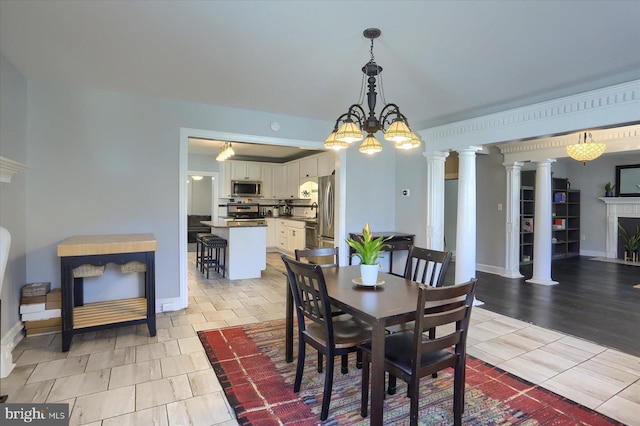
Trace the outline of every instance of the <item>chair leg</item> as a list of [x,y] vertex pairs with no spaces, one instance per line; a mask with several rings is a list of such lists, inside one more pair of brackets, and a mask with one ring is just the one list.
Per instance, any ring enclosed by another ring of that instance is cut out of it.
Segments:
[[389,375],[388,382],[388,386],[387,393],[390,395],[394,395],[396,392],[397,387],[396,378],[394,375],[390,374]]
[[369,358],[368,353],[362,351],[362,368],[361,391],[361,417],[367,417],[368,413],[369,385],[369,378],[370,374],[369,367],[370,369]]
[[458,364],[454,369],[454,384],[453,401],[454,423],[455,426],[458,426],[462,424],[461,420],[464,407],[464,364],[462,365]]
[[304,368],[305,354],[305,347],[306,343],[304,342],[304,338],[299,334],[298,358],[297,363],[296,374],[294,384],[294,391],[295,393],[299,392],[301,386],[301,382]]
[[327,356],[327,364],[325,374],[325,379],[323,399],[320,419],[323,421],[328,418],[328,412],[331,398],[333,378],[334,358],[333,354],[329,353]]
[[419,378],[412,377],[408,386],[409,390],[410,406],[410,426],[417,426],[418,422],[418,417],[419,395]]
[[[436,329],[434,328],[430,328],[429,331],[429,335],[428,335],[430,340],[434,340],[436,337]],[[437,372],[432,374],[432,378],[436,378],[438,377],[438,373]]]
[[348,372],[348,354],[345,354],[341,356],[341,373],[343,374],[347,374]]
[[323,371],[323,354],[319,351],[318,350],[317,357],[318,355],[317,363],[318,367],[317,369],[318,373],[322,373]]

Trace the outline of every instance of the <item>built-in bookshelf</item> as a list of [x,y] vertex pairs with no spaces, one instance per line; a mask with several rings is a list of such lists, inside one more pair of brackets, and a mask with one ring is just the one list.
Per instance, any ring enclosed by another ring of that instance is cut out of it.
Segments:
[[[552,258],[560,258],[578,256],[580,252],[580,190],[571,189],[567,178],[552,178],[551,198],[552,208]],[[527,264],[533,262],[534,234],[534,229],[537,218],[535,216],[535,171],[523,171],[521,175],[520,202],[520,217],[521,221],[520,234],[520,264]]]
[[520,263],[523,264],[531,263],[533,256],[533,245],[534,207],[535,192],[533,186],[521,186],[520,193],[520,216],[521,220],[520,231]]
[[567,179],[561,178],[552,178],[552,254],[553,258],[560,258],[574,256],[578,256],[580,252],[580,190],[570,189]]

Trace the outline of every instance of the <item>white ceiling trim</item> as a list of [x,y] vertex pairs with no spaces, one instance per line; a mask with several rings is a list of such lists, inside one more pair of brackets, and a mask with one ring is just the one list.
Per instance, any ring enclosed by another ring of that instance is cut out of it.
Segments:
[[549,135],[564,134],[581,130],[635,123],[640,120],[640,80],[634,81],[527,106],[419,131],[425,142],[426,148],[430,150],[448,150],[473,145],[481,145],[535,138]]
[[[528,141],[520,141],[497,145],[504,157],[505,163],[511,163],[515,161],[540,161],[551,158],[563,158],[568,157],[566,150],[566,146],[574,144],[578,142],[578,134],[582,134],[582,132],[576,132],[571,134],[561,136],[544,138]],[[605,153],[611,154],[619,152],[636,151],[640,150],[640,125],[633,125],[619,128],[594,130],[588,130],[592,135],[594,142],[605,143],[607,146]]]

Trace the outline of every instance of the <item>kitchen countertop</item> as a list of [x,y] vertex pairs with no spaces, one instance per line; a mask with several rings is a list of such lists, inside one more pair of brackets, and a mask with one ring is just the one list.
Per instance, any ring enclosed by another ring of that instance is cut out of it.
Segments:
[[216,221],[201,221],[202,224],[213,228],[231,228],[246,227],[244,228],[251,227],[266,227],[266,224],[260,224],[252,222],[236,221],[229,221],[220,220]]

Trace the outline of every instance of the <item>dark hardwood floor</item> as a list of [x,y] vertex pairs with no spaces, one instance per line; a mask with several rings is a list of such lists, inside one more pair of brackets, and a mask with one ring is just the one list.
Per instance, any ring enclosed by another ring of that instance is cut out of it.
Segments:
[[[591,257],[580,256],[552,261],[552,278],[560,284],[549,286],[526,283],[525,280],[532,277],[532,264],[521,267],[521,272],[526,278],[510,279],[487,273],[477,272],[478,284],[476,298],[484,302],[482,308],[546,328],[582,338],[636,356],[640,356],[640,289],[633,286],[640,284],[640,267],[628,265],[591,260]],[[453,268],[451,264],[448,269],[447,280]]]

